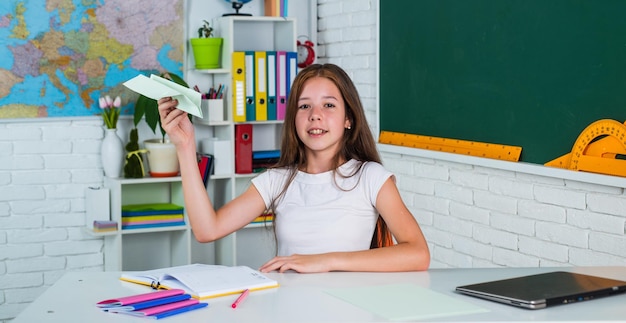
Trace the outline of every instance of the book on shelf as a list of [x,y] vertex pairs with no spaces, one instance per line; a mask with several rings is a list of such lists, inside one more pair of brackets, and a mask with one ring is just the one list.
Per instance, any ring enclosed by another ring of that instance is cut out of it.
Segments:
[[129,226],[152,225],[158,225],[160,224],[164,226],[171,225],[183,225],[185,224],[183,215],[181,214],[179,215],[168,215],[148,216],[122,217],[122,228],[125,228]]
[[156,228],[165,227],[184,226],[186,222],[172,222],[170,223],[160,223],[144,224],[140,224],[122,225],[122,229],[125,230],[139,229]]
[[255,218],[251,223],[260,223],[273,222],[274,218],[274,214],[272,213],[266,213],[268,214],[263,214]]
[[278,159],[280,156],[280,150],[255,150],[257,151],[253,151],[253,159]]
[[96,232],[108,232],[117,231],[118,227],[117,228],[117,223],[116,221],[104,220],[94,220],[93,223],[93,231]]
[[122,217],[122,223],[127,224],[145,222],[152,222],[152,221],[156,222],[160,221],[167,222],[181,221],[184,220],[184,216],[181,212],[181,214],[171,214],[157,215],[135,216],[126,216]]
[[211,154],[201,153],[197,153],[198,165],[201,177],[205,186],[206,187],[210,178],[210,175],[213,174],[214,166],[214,156]]
[[122,206],[122,216],[138,216],[166,214],[182,214],[184,210],[184,207],[171,203],[149,203],[145,204],[127,204]]
[[259,151],[253,151],[252,155],[252,162],[253,172],[256,173],[261,172],[270,167],[274,166],[278,161],[280,157],[280,150],[263,150]]
[[149,318],[158,319],[190,311],[196,309],[207,307],[209,303],[201,303],[196,299],[192,299],[191,295],[187,294],[181,289],[172,289],[140,294],[105,300],[98,302],[96,306],[107,312],[123,314]]
[[122,215],[121,219],[122,229],[129,229],[150,228],[172,226],[178,226],[185,225],[184,216],[184,207],[171,203],[151,203],[149,204],[131,204],[122,206]]
[[279,287],[278,282],[266,276],[261,273],[246,266],[230,266],[195,264],[144,271],[133,271],[123,272],[120,277],[121,280],[144,285],[159,289],[182,289],[194,298],[202,300],[204,299],[240,293],[247,289],[252,291]]

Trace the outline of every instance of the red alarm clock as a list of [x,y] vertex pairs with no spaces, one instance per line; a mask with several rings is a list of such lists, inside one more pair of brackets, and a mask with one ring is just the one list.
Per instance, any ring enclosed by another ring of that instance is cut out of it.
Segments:
[[297,43],[297,53],[298,67],[303,68],[308,66],[312,64],[315,60],[315,52],[313,48],[314,44],[311,41],[307,40],[302,43],[298,40]]

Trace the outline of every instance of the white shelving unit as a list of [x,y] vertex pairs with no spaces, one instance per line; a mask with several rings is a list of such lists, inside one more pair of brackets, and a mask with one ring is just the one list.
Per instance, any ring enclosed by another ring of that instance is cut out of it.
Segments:
[[193,237],[186,213],[185,218],[186,226],[179,226],[125,230],[121,230],[121,213],[122,205],[129,204],[156,203],[172,203],[184,206],[181,181],[180,177],[147,178],[137,179],[122,179],[105,177],[104,186],[110,190],[110,215],[112,220],[118,222],[118,230],[114,232],[100,233],[91,233],[97,236],[104,236],[105,243],[104,247],[105,271],[115,271],[144,270],[188,264],[192,262],[213,262],[214,252],[213,244],[198,244]]
[[[296,19],[292,18],[256,16],[251,17],[241,16],[217,17],[213,22],[215,36],[224,38],[221,55],[221,68],[212,70],[193,70],[193,58],[188,55],[188,69],[186,75],[187,82],[192,86],[197,85],[204,91],[219,84],[227,84],[227,91],[224,96],[225,112],[225,121],[211,122],[196,118],[194,121],[199,150],[203,139],[213,138],[230,141],[229,156],[235,156],[235,122],[233,122],[232,76],[231,72],[232,62],[232,52],[237,51],[296,51],[297,36],[296,31]],[[215,243],[215,260],[217,264],[230,265],[246,265],[256,268],[275,255],[275,245],[271,228],[264,224],[253,224],[220,240]],[[213,174],[209,182],[208,193],[217,209],[240,194],[250,185],[250,180],[258,174],[234,174],[234,158],[232,158],[232,172],[225,174]],[[253,125],[253,150],[268,150],[279,149],[282,121],[267,121],[245,122]],[[220,156],[216,155],[216,161],[219,162]]]
[[[121,230],[121,207],[126,204],[155,203],[172,203],[184,206],[181,177],[173,177],[130,179],[104,178],[104,186],[110,190],[110,219],[118,222],[118,230],[114,232],[100,233],[89,232],[95,236],[104,236],[105,271],[121,271],[144,270],[181,265],[198,262],[228,265],[247,265],[253,268],[258,268],[275,254],[275,245],[271,224],[252,224],[214,243],[200,244],[195,240],[185,212],[185,226]],[[233,120],[231,89],[231,52],[248,50],[263,51],[277,50],[296,51],[296,21],[292,18],[270,17],[218,17],[212,22],[217,36],[225,38],[222,49],[222,68],[212,70],[202,70],[188,69],[186,74],[187,82],[205,89],[218,84],[228,85],[224,98],[225,110],[225,121],[210,122],[199,119],[194,120],[198,145],[202,139],[213,138],[231,141],[228,154],[234,157],[235,127]],[[232,172],[212,175],[207,191],[217,209],[249,188],[250,180],[258,174],[234,174],[234,158],[230,158],[233,163]],[[278,150],[283,121],[262,121],[258,122],[245,122],[253,125],[253,150]],[[191,67],[189,55],[186,65]]]

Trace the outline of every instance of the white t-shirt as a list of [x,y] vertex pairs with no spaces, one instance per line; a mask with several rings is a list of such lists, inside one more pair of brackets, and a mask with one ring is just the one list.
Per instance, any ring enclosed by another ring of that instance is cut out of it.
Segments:
[[[333,180],[333,171],[317,174],[310,174],[299,171],[283,197],[276,204],[276,217],[275,222],[279,256],[286,256],[294,254],[314,254],[338,251],[356,251],[369,249],[378,214],[375,205],[379,190],[388,178],[394,175],[378,163],[367,161],[355,176],[344,178],[337,174]],[[267,207],[282,190],[288,171],[284,169],[270,169],[253,179],[252,183],[260,193]],[[352,174],[361,163],[355,160],[351,160],[339,167],[338,172],[345,175]]]

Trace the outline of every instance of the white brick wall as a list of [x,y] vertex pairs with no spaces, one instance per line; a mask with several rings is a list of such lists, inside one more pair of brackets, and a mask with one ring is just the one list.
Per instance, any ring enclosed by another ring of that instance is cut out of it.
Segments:
[[[385,166],[396,174],[402,197],[420,223],[430,246],[432,257],[431,267],[563,266],[626,265],[626,195],[623,187],[601,185],[435,159],[413,155],[382,152]],[[95,239],[81,231],[84,224],[84,188],[102,184],[102,171],[99,158],[99,148],[103,133],[100,119],[74,120],[59,119],[42,122],[0,122],[0,321],[6,322],[16,315],[68,270],[103,270],[102,239]],[[320,62],[336,63],[346,69],[358,88],[373,132],[378,133],[377,92],[377,22],[378,0],[318,0],[318,45],[316,49]]]
[[[608,186],[498,169],[486,171],[485,167],[415,157],[408,148],[406,155],[382,151],[386,168],[397,174],[400,190],[407,204],[420,223],[431,248],[432,267],[546,266],[626,265],[626,207],[622,207],[626,201],[625,187]],[[421,189],[426,186],[434,189]]]
[[84,120],[51,119],[46,121],[2,122],[0,126],[0,320],[7,320],[15,316],[59,278],[66,270],[103,270],[103,239],[95,239],[82,231],[84,224],[84,189],[89,186],[97,186],[102,184],[102,172],[99,154],[100,141],[103,136],[102,121],[96,118],[88,118]]
[[376,79],[377,49],[376,40],[377,2],[370,0],[352,0],[348,1],[328,0],[318,0],[318,44],[316,48],[319,63],[333,63],[343,67],[354,82],[361,97],[369,124],[372,129],[377,129],[376,94]]

